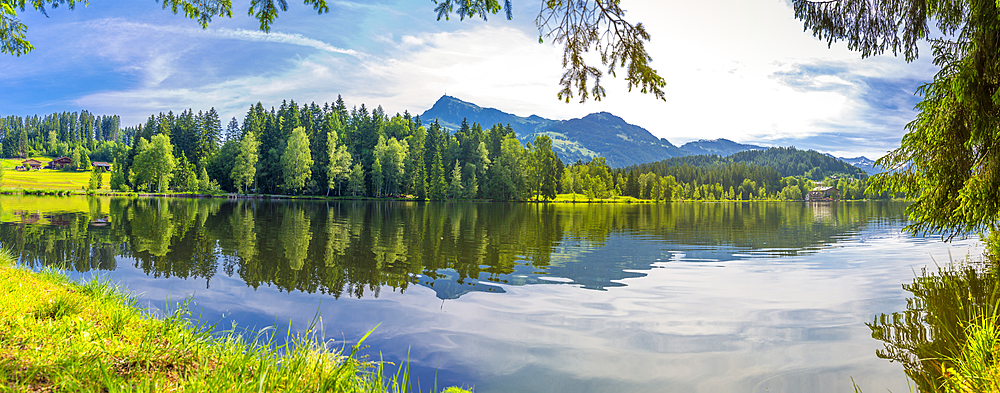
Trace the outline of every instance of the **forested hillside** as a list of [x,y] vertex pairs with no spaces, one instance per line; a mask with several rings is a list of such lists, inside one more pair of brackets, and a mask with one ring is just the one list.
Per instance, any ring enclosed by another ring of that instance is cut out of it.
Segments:
[[820,180],[831,175],[840,175],[853,176],[864,173],[864,171],[831,156],[812,151],[799,150],[792,147],[779,147],[763,150],[750,150],[738,152],[726,157],[714,155],[697,155],[672,158],[656,162],[637,165],[633,167],[642,172],[648,172],[667,173],[669,167],[684,166],[704,167],[737,163],[773,168],[781,177],[794,176],[803,176],[816,180]]
[[[464,121],[453,135],[438,123],[425,124],[407,113],[389,116],[379,107],[371,111],[364,105],[348,109],[341,98],[336,103],[299,105],[290,100],[268,110],[261,103],[251,106],[241,122],[233,117],[224,129],[215,110],[151,115],[145,123],[119,129],[117,117],[96,118],[85,112],[62,113],[41,117],[7,117],[0,121],[0,139],[5,156],[14,157],[75,155],[113,162],[112,189],[127,191],[223,191],[247,193],[371,196],[378,197],[410,195],[418,199],[485,198],[497,200],[554,199],[562,166],[547,137],[540,136],[531,143],[521,145],[510,128],[497,125],[487,129]],[[75,163],[73,167],[88,170],[88,166]]]
[[483,108],[469,102],[445,95],[420,116],[428,122],[438,120],[442,125],[456,131],[463,121],[486,125],[501,124],[510,127],[522,142],[529,142],[542,135],[550,137],[554,149],[565,163],[586,162],[598,156],[604,157],[608,165],[614,168],[689,154],[664,139],[658,138],[644,128],[627,123],[622,119],[607,112],[593,113],[582,118],[560,121],[547,119],[534,115],[522,117],[491,108]]
[[703,139],[685,143],[679,148],[691,155],[712,155],[727,156],[739,152],[747,150],[763,150],[767,148],[761,146],[748,144],[742,144],[723,138],[718,139],[708,140]]
[[[0,149],[6,157],[72,156],[72,169],[89,170],[90,161],[112,161],[111,188],[123,191],[229,192],[246,193],[430,199],[547,200],[559,194],[580,194],[590,199],[626,196],[657,200],[703,200],[799,199],[819,183],[837,186],[844,198],[863,198],[867,182],[861,170],[826,155],[790,148],[744,151],[725,157],[713,155],[684,156],[618,169],[602,156],[564,166],[552,138],[543,133],[527,144],[519,141],[510,125],[482,125],[462,120],[453,134],[436,121],[428,124],[408,113],[389,116],[380,107],[370,110],[364,105],[349,109],[339,97],[335,103],[301,105],[289,100],[267,110],[260,102],[250,107],[241,121],[233,117],[224,128],[215,109],[151,115],[144,123],[121,128],[117,116],[95,116],[85,111],[26,117],[11,116],[0,119]],[[633,143],[656,144],[641,135],[643,130],[608,114],[594,114],[581,121],[612,123],[618,133],[605,139],[608,146],[631,138]],[[620,153],[641,156],[642,150],[630,151],[624,148]]]

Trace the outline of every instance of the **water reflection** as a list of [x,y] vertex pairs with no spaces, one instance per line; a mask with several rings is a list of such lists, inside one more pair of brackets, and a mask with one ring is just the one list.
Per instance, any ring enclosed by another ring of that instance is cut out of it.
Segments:
[[[207,288],[216,274],[236,275],[251,287],[274,286],[282,290],[355,297],[378,296],[383,288],[404,291],[416,284],[433,289],[440,299],[453,299],[470,292],[504,292],[503,285],[570,283],[596,290],[625,285],[621,280],[645,276],[649,270],[666,263],[718,263],[746,258],[795,256],[823,249],[844,238],[860,236],[861,229],[901,222],[903,215],[903,204],[875,203],[812,205],[797,203],[697,203],[666,205],[565,205],[385,202],[229,201],[218,199],[178,199],[2,196],[0,242],[20,255],[21,263],[32,267],[49,266],[77,271],[114,270],[121,261],[131,259],[134,266],[152,277],[204,278]],[[628,242],[608,242],[621,236],[659,243],[662,247],[631,248]]]
[[[978,391],[961,380],[965,375],[944,371],[956,366],[952,361],[962,358],[962,353],[970,343],[970,334],[974,334],[979,326],[995,326],[998,321],[995,308],[1000,297],[1000,281],[997,276],[997,266],[978,263],[961,263],[940,268],[935,271],[925,271],[910,284],[904,284],[903,288],[912,295],[907,299],[906,310],[890,314],[882,314],[873,322],[868,325],[872,332],[872,337],[884,343],[884,348],[877,351],[878,357],[900,363],[908,377],[915,382],[920,392],[952,391],[944,386],[956,382],[967,386],[953,391]],[[994,383],[998,378],[995,372],[996,360],[992,353],[996,350],[997,338],[994,331],[988,342],[988,361],[978,365],[984,367]]]

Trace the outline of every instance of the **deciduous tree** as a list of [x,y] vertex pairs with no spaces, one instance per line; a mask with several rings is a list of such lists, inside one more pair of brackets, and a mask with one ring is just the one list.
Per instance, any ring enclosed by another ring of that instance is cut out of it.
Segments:
[[173,155],[173,148],[167,135],[159,134],[153,136],[149,143],[144,138],[139,141],[139,151],[135,158],[133,166],[134,176],[133,183],[137,188],[154,189],[159,192],[164,192],[169,184],[172,177],[176,161]]
[[292,131],[285,149],[281,157],[281,165],[284,177],[284,186],[285,190],[295,193],[299,192],[305,185],[311,174],[311,168],[313,163],[310,151],[308,138],[303,127],[296,127]]

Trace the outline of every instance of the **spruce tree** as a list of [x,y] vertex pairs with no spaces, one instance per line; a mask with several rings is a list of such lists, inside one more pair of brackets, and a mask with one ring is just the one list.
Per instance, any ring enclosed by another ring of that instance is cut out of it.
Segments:
[[460,163],[456,159],[454,168],[451,172],[451,180],[448,189],[448,196],[453,199],[461,198],[464,194],[464,187],[462,183],[462,177],[461,173],[462,169]]
[[445,180],[444,171],[440,151],[435,151],[429,181],[429,192],[431,200],[441,200],[445,199],[447,188],[447,184]]

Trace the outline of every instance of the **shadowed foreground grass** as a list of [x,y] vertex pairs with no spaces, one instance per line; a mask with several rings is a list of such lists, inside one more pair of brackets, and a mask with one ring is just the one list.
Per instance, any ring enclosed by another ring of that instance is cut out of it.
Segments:
[[[169,392],[173,391],[222,392],[411,392],[406,366],[386,376],[382,361],[366,361],[357,355],[357,347],[331,351],[332,341],[326,342],[311,330],[299,335],[286,332],[285,344],[277,345],[273,339],[276,331],[264,329],[249,340],[235,330],[211,335],[211,327],[190,322],[185,305],[164,318],[157,318],[137,308],[135,298],[117,286],[99,280],[81,284],[73,282],[60,273],[51,271],[35,272],[12,266],[12,257],[3,251],[0,255],[0,391]],[[457,388],[448,388],[448,392],[466,392]]]

